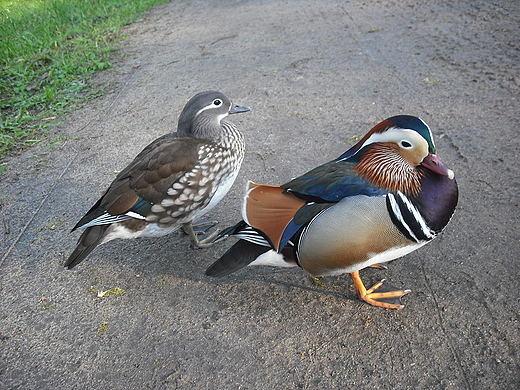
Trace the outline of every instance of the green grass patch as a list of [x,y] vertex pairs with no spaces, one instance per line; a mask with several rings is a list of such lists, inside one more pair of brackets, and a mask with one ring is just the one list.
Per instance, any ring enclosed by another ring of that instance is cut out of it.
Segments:
[[0,0],[0,155],[39,141],[44,136],[45,128],[52,124],[54,118],[74,107],[74,103],[88,99],[88,81],[95,72],[111,67],[110,56],[122,27],[135,21],[153,5],[168,2],[166,0]]

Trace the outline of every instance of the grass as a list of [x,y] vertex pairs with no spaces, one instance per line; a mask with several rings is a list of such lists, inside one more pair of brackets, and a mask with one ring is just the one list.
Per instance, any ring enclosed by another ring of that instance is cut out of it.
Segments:
[[169,0],[0,0],[0,157],[45,138],[46,128],[54,123],[56,118],[73,108],[75,104],[89,98],[88,81],[95,72],[111,67],[110,58],[122,27],[137,20],[141,14],[155,4],[164,3]]

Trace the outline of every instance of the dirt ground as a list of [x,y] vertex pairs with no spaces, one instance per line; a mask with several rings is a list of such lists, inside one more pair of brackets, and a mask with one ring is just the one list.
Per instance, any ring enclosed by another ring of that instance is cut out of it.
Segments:
[[[6,175],[0,176],[0,389],[520,389],[519,344],[519,181],[520,3],[506,0],[364,1],[251,0],[177,1],[154,8],[143,21],[127,28],[129,36],[115,55],[114,67],[93,80],[109,93],[63,120],[58,142],[36,147],[8,160]],[[455,173],[460,187],[460,206],[443,234],[425,247],[390,264],[388,270],[369,269],[361,272],[367,285],[386,277],[393,286],[412,289],[399,312],[372,307],[356,299],[349,275],[323,278],[321,287],[301,270],[251,267],[219,280],[204,276],[204,270],[232,244],[232,239],[207,249],[190,250],[188,237],[178,232],[162,238],[111,242],[96,249],[86,261],[70,271],[61,267],[79,236],[69,230],[99,197],[118,172],[150,141],[175,128],[181,108],[197,91],[220,89],[236,103],[251,106],[252,112],[230,118],[246,134],[247,150],[244,165],[230,194],[208,215],[225,227],[240,219],[240,198],[248,179],[277,185],[341,154],[378,121],[400,113],[421,116],[432,128],[440,157]],[[119,288],[126,293],[98,298],[96,292]]]

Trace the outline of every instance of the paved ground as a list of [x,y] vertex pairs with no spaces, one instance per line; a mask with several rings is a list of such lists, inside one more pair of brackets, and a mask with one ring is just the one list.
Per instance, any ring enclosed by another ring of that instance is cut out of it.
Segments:
[[[314,1],[174,1],[154,9],[143,22],[132,26],[114,67],[95,80],[108,86],[108,95],[67,118],[59,132],[70,138],[49,146],[42,145],[8,161],[7,174],[1,177],[0,272],[0,388],[13,389],[508,389],[519,388],[519,214],[519,143],[520,5],[513,1]],[[387,271],[367,270],[361,274],[368,284],[386,276],[394,286],[412,289],[401,312],[374,308],[356,299],[349,276],[323,278],[324,287],[317,286],[299,269],[249,268],[219,281],[204,276],[204,271],[232,242],[225,242],[206,250],[190,250],[187,237],[176,233],[164,238],[112,242],[97,249],[85,262],[70,272],[60,266],[79,237],[68,231],[98,198],[114,177],[147,143],[175,127],[179,112],[192,94],[209,89],[220,89],[237,103],[252,106],[253,112],[232,118],[248,138],[244,167],[230,194],[210,215],[226,226],[238,219],[240,198],[246,179],[278,184],[340,154],[379,120],[401,113],[419,115],[432,126],[441,158],[456,172],[461,194],[460,207],[442,237],[418,251],[393,263]],[[118,287],[127,294],[97,298],[93,291]]]

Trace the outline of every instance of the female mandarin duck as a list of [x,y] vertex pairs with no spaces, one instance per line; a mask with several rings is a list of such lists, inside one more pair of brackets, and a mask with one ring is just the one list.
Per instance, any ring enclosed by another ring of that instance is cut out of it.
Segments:
[[162,236],[183,227],[198,247],[210,244],[211,236],[199,241],[191,223],[205,214],[221,200],[229,190],[237,175],[243,160],[245,148],[243,136],[234,124],[223,120],[230,114],[250,111],[249,107],[235,105],[221,92],[209,91],[197,94],[186,104],[179,118],[177,131],[164,135],[145,147],[125,169],[119,173],[105,193],[72,230],[83,229],[76,248],[64,264],[69,270],[82,261],[97,246],[117,238],[133,238],[141,236]]
[[387,119],[377,125],[354,146],[338,158],[314,169],[282,186],[265,185],[249,182],[243,205],[243,221],[221,232],[214,241],[232,235],[241,239],[205,272],[210,276],[224,276],[248,265],[299,266],[312,275],[320,276],[350,273],[359,298],[373,305],[388,308],[402,308],[400,298],[410,290],[389,291],[382,281],[367,290],[359,277],[359,270],[401,257],[428,243],[447,225],[457,205],[458,190],[453,171],[447,168],[437,155],[430,128],[418,117],[401,115]]

